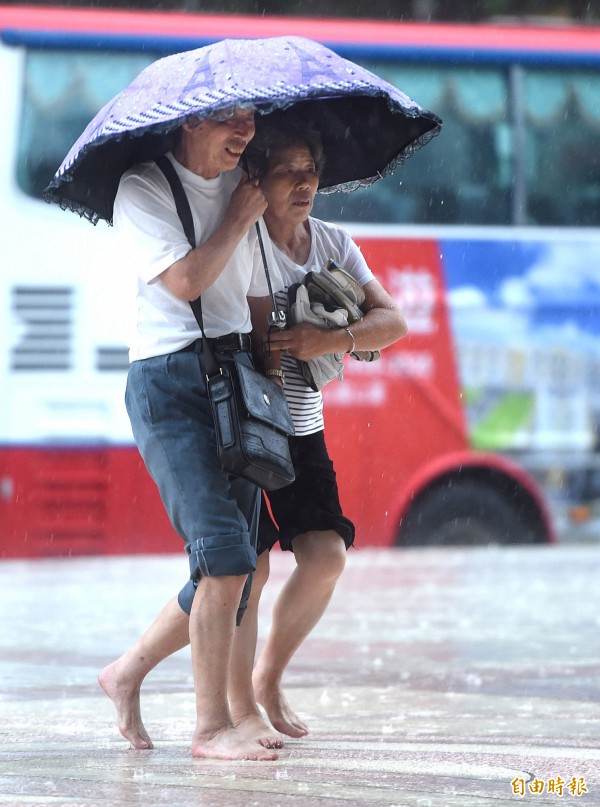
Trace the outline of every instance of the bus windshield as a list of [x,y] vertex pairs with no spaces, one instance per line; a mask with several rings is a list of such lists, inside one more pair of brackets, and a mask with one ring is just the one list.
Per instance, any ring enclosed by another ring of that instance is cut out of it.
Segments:
[[[414,155],[393,178],[354,195],[319,195],[315,214],[343,221],[398,224],[593,226],[600,225],[600,154],[596,146],[600,130],[600,73],[580,68],[490,65],[418,64],[365,60],[361,64],[395,84],[444,119],[442,133],[425,151]],[[95,113],[143,68],[161,54],[121,52],[93,52],[29,48],[26,55],[17,173],[19,185],[26,194],[39,198],[63,158]]]

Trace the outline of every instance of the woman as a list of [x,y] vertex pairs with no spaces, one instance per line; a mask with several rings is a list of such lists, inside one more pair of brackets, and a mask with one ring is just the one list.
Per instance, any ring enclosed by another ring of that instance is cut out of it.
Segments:
[[[309,360],[326,354],[383,349],[406,335],[406,321],[393,300],[374,277],[361,253],[345,229],[310,217],[323,163],[321,144],[317,133],[298,130],[285,125],[269,126],[267,122],[245,151],[252,174],[257,175],[268,206],[263,216],[271,239],[276,266],[270,267],[281,290],[276,297],[281,307],[286,307],[286,289],[312,271],[317,272],[329,258],[334,260],[362,285],[365,293],[364,318],[348,328],[324,329],[305,323],[266,334],[265,302],[250,298],[254,344],[269,343],[261,358],[267,373],[282,381],[297,434],[290,441],[296,476],[295,483],[267,495],[273,519],[263,501],[258,544],[259,559],[247,612],[235,638],[230,693],[233,722],[255,728],[258,737],[265,731],[257,702],[263,706],[274,728],[292,737],[303,737],[309,730],[287,703],[281,683],[284,670],[298,648],[323,615],[345,564],[346,551],[354,542],[354,526],[342,513],[334,469],[325,445],[322,395],[308,387],[295,360]],[[271,632],[252,674],[253,687],[248,686],[256,644],[256,619],[260,594],[269,574],[269,550],[279,541],[282,549],[293,551],[297,566],[284,586],[274,606]]]

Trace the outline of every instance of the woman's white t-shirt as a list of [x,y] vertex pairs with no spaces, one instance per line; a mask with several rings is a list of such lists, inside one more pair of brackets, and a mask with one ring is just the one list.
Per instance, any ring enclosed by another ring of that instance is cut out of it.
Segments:
[[[308,221],[311,235],[311,247],[308,259],[302,266],[297,264],[272,244],[277,275],[275,288],[281,288],[285,290],[277,293],[276,297],[280,308],[287,310],[287,289],[294,283],[301,282],[307,273],[319,271],[328,260],[333,259],[362,286],[375,278],[359,249],[346,230],[338,226],[310,217]],[[296,361],[292,357],[282,354],[281,361],[285,376],[284,390],[294,424],[296,436],[311,434],[324,428],[322,395],[307,386]]]

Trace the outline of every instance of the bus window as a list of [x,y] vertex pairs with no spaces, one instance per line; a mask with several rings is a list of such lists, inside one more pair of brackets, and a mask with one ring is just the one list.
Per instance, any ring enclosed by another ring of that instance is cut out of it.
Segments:
[[512,185],[512,142],[507,73],[504,69],[439,66],[366,64],[370,68],[420,101],[421,106],[435,110],[443,120],[442,132],[422,151],[415,154],[389,179],[348,199],[323,200],[320,196],[317,215],[333,214],[335,204],[340,211],[335,217],[348,221],[366,221],[384,223],[505,225],[510,223],[510,201]]
[[[520,103],[523,119],[514,119],[507,68],[367,63],[365,65],[418,99],[423,106],[436,110],[445,122],[441,133],[424,152],[418,152],[391,178],[357,194],[318,196],[315,213],[321,217],[345,221],[428,225],[443,224],[599,226],[600,221],[600,158],[594,145],[600,131],[600,75],[588,70],[525,69]],[[26,56],[17,169],[17,182],[25,193],[38,199],[63,158],[95,113],[158,54],[141,53],[45,50],[29,49]],[[523,171],[523,210],[516,213],[511,209],[517,171]],[[523,129],[524,154],[515,155],[515,127]]]
[[526,140],[525,166],[528,223],[541,225],[600,226],[600,155],[598,151],[598,139],[600,135],[600,74],[589,71],[527,69],[524,79],[524,97]]
[[25,193],[36,198],[41,198],[43,190],[51,179],[67,152],[99,109],[134,78],[155,57],[145,54],[43,50],[28,49],[24,77],[20,127],[19,148],[17,156],[17,182]]
[[[422,152],[417,152],[393,177],[350,198],[318,198],[317,215],[349,221],[377,223],[483,225],[599,226],[600,222],[600,156],[596,147],[600,131],[600,77],[597,72],[569,69],[523,69],[523,81],[514,86],[523,98],[511,98],[509,71],[503,68],[462,68],[447,66],[368,66],[419,100],[422,105],[436,110],[444,122],[442,133]],[[522,200],[515,207],[513,197],[519,179],[523,184]],[[516,153],[517,143],[523,143],[523,153]],[[518,129],[524,136],[514,136]]]

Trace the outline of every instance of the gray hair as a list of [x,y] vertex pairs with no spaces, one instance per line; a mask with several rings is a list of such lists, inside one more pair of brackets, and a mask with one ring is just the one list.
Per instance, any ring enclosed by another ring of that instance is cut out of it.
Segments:
[[294,146],[304,146],[308,148],[314,160],[317,174],[321,174],[325,161],[322,141],[320,133],[314,129],[281,119],[274,125],[267,120],[258,118],[256,125],[256,133],[244,152],[250,174],[261,179],[266,175],[271,159],[282,150]]

